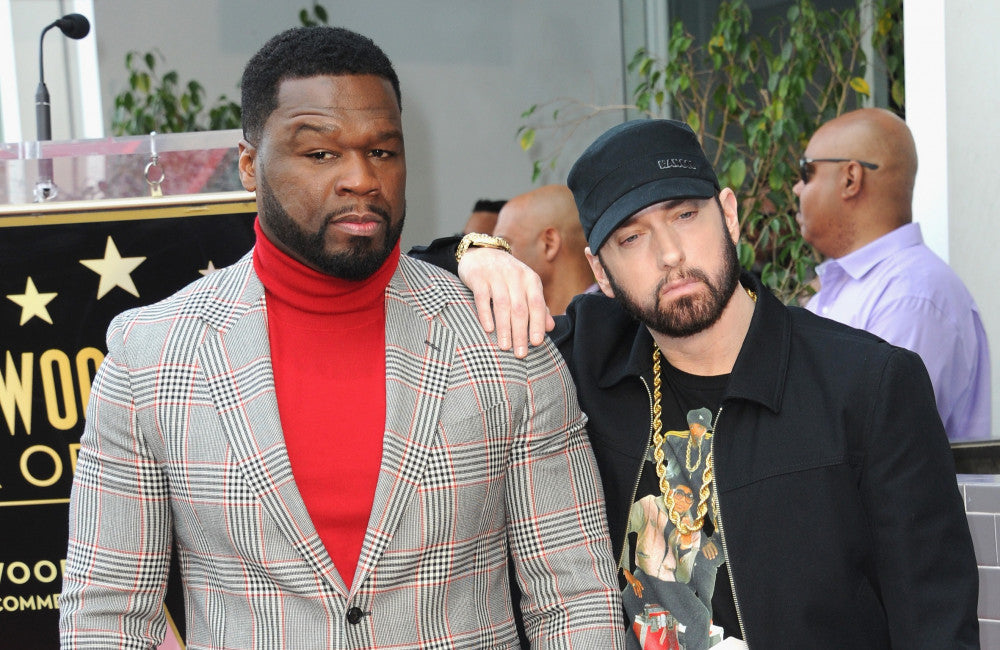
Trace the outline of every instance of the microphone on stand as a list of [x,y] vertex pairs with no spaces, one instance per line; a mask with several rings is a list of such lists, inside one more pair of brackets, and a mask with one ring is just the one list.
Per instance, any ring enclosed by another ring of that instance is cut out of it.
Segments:
[[[71,13],[51,23],[42,30],[40,38],[39,55],[40,82],[37,88],[35,98],[37,138],[38,142],[51,140],[51,128],[50,97],[44,81],[43,48],[44,35],[53,27],[58,27],[65,36],[74,39],[82,39],[89,33],[90,27],[89,20],[83,15],[76,13]],[[35,188],[34,197],[36,202],[46,201],[55,197],[58,191],[53,181],[53,164],[51,159],[46,159],[39,157],[39,173]],[[41,150],[39,145],[39,156]]]

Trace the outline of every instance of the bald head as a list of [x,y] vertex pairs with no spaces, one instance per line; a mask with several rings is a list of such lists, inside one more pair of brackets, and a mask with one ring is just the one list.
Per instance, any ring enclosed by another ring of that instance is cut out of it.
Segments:
[[553,314],[563,313],[570,298],[590,286],[593,278],[584,253],[586,242],[572,193],[566,185],[547,185],[517,196],[509,200],[500,211],[494,234],[510,241],[512,254],[533,269],[541,278],[548,306]]
[[[800,200],[800,222],[804,238],[826,256],[840,257],[912,220],[912,196],[917,167],[916,147],[911,132],[903,120],[889,110],[866,108],[846,113],[822,125],[810,139],[804,157],[815,161],[810,183],[798,182],[794,189]],[[823,159],[847,159],[854,162],[823,162]],[[877,169],[868,169],[857,161],[878,165]]]
[[[578,230],[582,236],[582,230],[573,196],[568,187],[564,185],[547,185],[517,196],[507,202],[501,210],[497,221],[496,232],[504,235],[515,230],[533,238],[544,229],[552,227],[567,235],[571,235]],[[586,244],[584,239],[581,251]]]
[[873,162],[879,165],[879,174],[870,174],[869,185],[890,202],[906,204],[906,213],[910,212],[914,182],[917,170],[917,155],[914,141],[908,126],[899,116],[885,109],[866,108],[847,113],[827,123],[818,129],[809,146],[818,139],[832,143],[845,153],[842,157],[853,158]]

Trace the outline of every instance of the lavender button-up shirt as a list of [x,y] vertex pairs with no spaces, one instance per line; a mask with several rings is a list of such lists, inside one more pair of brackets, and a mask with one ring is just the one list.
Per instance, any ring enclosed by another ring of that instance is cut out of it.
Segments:
[[891,343],[918,353],[926,366],[932,382],[939,412],[949,438],[953,441],[990,438],[991,431],[990,359],[987,340],[978,307],[957,274],[923,243],[919,224],[909,223],[841,258],[826,260],[816,268],[822,288],[805,306],[815,313],[875,334]]

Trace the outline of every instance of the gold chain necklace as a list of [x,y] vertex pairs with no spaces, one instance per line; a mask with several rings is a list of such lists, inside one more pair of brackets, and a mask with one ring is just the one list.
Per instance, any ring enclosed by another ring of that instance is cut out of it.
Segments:
[[662,446],[665,438],[662,432],[661,380],[660,363],[661,357],[659,347],[654,342],[653,359],[654,397],[653,414],[653,426],[654,458],[656,465],[656,472],[659,479],[659,486],[665,502],[670,520],[683,536],[702,529],[704,522],[704,518],[707,512],[713,474],[713,463],[711,450],[706,457],[695,520],[689,525],[683,522],[679,513],[675,511],[673,493],[669,481],[666,477],[666,468],[663,461],[664,457]]
[[[714,471],[713,455],[711,449],[706,456],[695,520],[689,525],[682,522],[679,513],[675,511],[673,494],[669,481],[666,477],[666,468],[663,461],[664,457],[662,446],[665,439],[663,434],[661,416],[662,412],[661,399],[662,395],[661,364],[661,354],[658,346],[654,341],[653,358],[654,401],[653,408],[653,428],[654,456],[659,485],[671,521],[683,536],[702,529],[707,511]],[[701,440],[698,444],[698,461],[692,468],[690,465],[691,439],[689,436],[686,458],[686,463],[689,472],[695,471],[700,464],[701,453]],[[755,304],[758,298],[755,292],[743,286],[743,288]]]

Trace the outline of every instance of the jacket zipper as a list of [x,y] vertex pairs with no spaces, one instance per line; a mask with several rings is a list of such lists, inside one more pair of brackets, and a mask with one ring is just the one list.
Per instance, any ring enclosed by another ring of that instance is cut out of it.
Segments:
[[[738,622],[743,639],[749,649],[749,644],[737,595],[730,557],[723,528],[723,521],[718,493],[717,480],[717,473],[713,470],[712,483],[713,498],[717,520],[717,527],[724,555],[729,566],[728,575]],[[714,442],[717,434],[718,424],[722,411],[721,404],[716,417],[710,449],[713,459],[715,459],[714,448]]]
[[[639,471],[637,472],[631,496],[628,507],[628,513],[624,530],[626,531],[619,560],[619,565],[620,569],[624,569],[628,566],[626,557],[625,557],[628,539],[628,524],[631,514],[631,507],[635,502],[645,461],[644,457],[639,466]],[[653,400],[651,391],[645,377],[640,378],[647,392],[650,416],[650,423],[646,449],[648,450],[651,443],[653,432]]]

